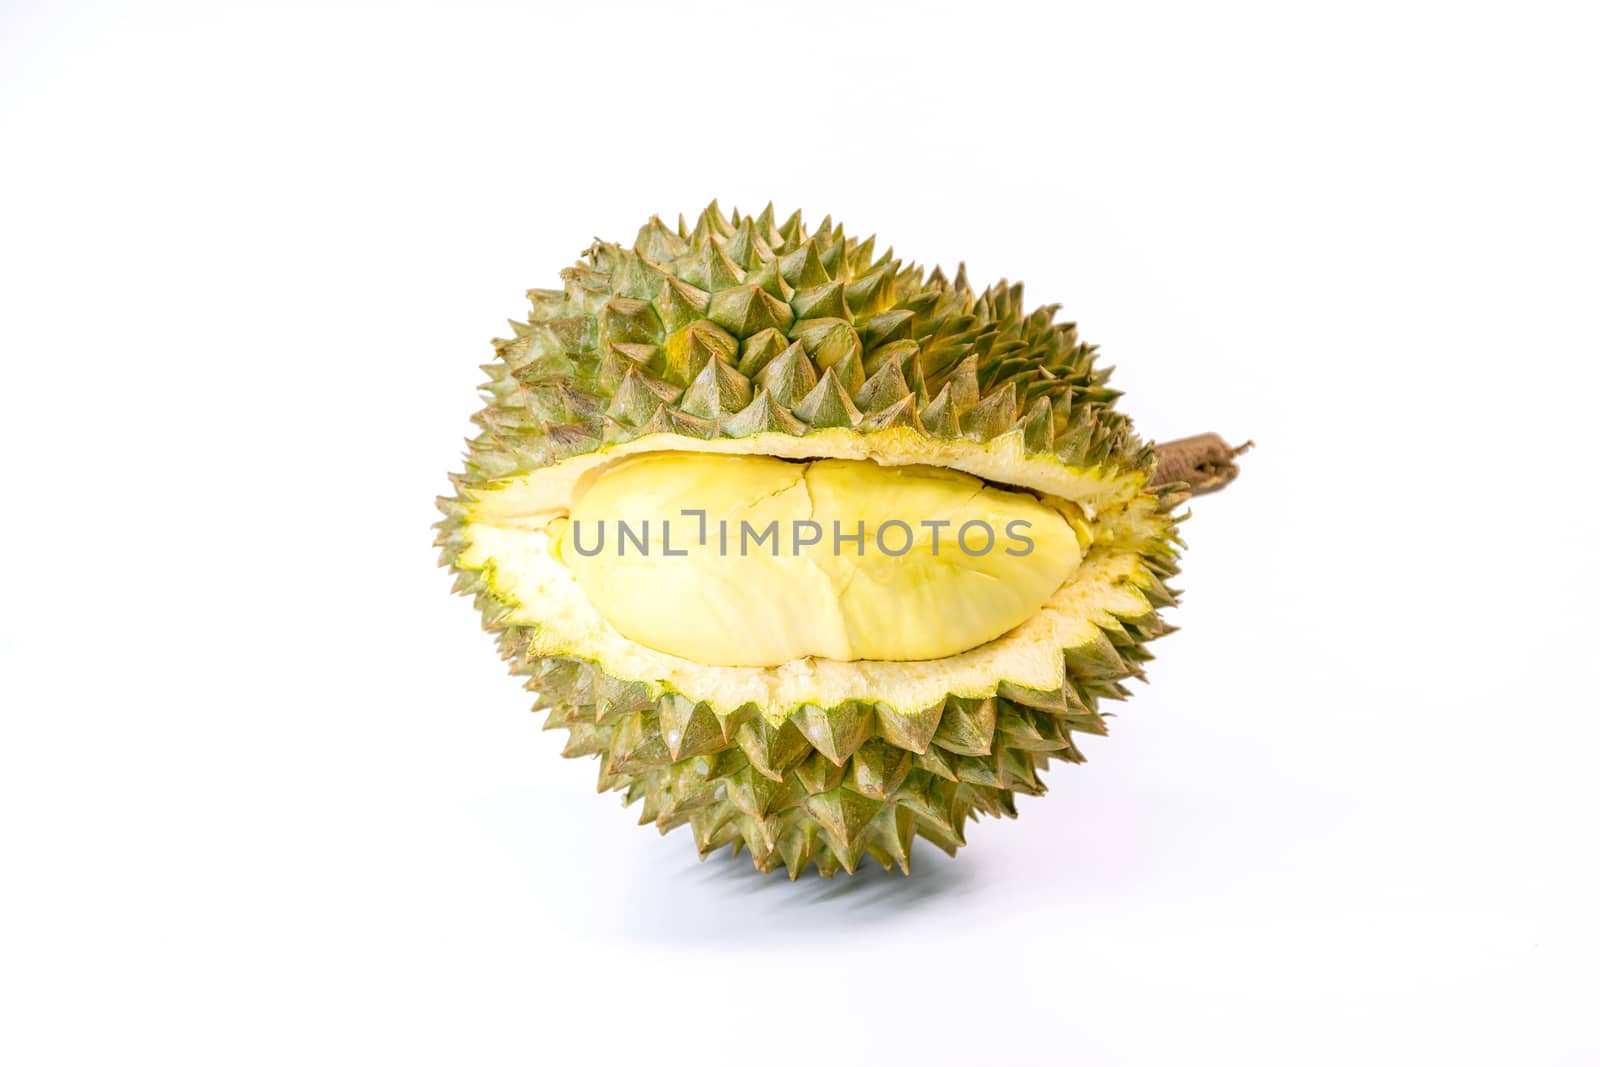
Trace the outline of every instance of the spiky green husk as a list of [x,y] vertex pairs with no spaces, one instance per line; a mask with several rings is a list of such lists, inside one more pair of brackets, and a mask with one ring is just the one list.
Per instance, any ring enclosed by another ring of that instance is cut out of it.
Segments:
[[530,290],[533,314],[496,345],[499,362],[486,366],[488,399],[453,498],[441,499],[443,562],[457,571],[457,590],[474,595],[513,672],[525,676],[551,726],[569,730],[566,754],[600,757],[600,789],[620,791],[663,831],[689,824],[702,854],[724,846],[749,849],[760,870],[852,870],[864,855],[906,870],[914,835],[953,853],[976,814],[1013,815],[1015,796],[1043,793],[1039,772],[1053,759],[1081,761],[1072,732],[1104,732],[1098,701],[1127,695],[1121,682],[1140,673],[1147,642],[1167,630],[1155,611],[1174,602],[1165,581],[1176,572],[1174,521],[1158,501],[1153,527],[1135,538],[1141,566],[1131,582],[1148,611],[1097,619],[1099,638],[1064,654],[1064,685],[1046,694],[1001,683],[993,696],[954,697],[910,715],[883,704],[802,705],[777,718],[754,706],[727,713],[649,680],[613,678],[580,657],[538,655],[530,626],[512,623],[480,571],[460,565],[475,494],[541,468],[654,433],[708,440],[848,428],[864,434],[899,426],[925,438],[990,442],[1010,434],[1022,455],[1048,457],[1106,478],[1150,472],[1154,456],[1111,405],[1117,396],[1071,324],[1053,323],[1054,307],[1024,311],[1021,286],[1002,284],[976,294],[961,270],[953,280],[902,263],[827,221],[809,235],[797,214],[778,226],[771,211],[726,219],[713,203],[691,229],[650,220],[630,249],[599,241],[564,275],[564,290]]

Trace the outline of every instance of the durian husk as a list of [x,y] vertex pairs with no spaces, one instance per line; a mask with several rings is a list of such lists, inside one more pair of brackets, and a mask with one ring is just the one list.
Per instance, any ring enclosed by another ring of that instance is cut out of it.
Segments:
[[[630,248],[598,241],[563,276],[562,290],[530,290],[532,313],[497,344],[463,472],[452,476],[455,494],[441,499],[438,543],[462,593],[473,597],[513,674],[522,676],[549,728],[567,730],[566,755],[598,758],[600,790],[618,791],[662,832],[687,825],[701,854],[746,848],[761,871],[854,871],[865,857],[907,872],[918,835],[953,855],[976,816],[1015,816],[1017,796],[1044,793],[1041,774],[1053,760],[1081,762],[1074,734],[1106,732],[1100,701],[1126,697],[1125,681],[1141,675],[1148,642],[1170,630],[1157,613],[1175,603],[1177,505],[1189,494],[1183,481],[1152,485],[1157,456],[1113,407],[1117,395],[1072,324],[1054,322],[1055,307],[1026,310],[1018,283],[973,291],[962,268],[953,279],[900,261],[826,219],[812,232],[797,214],[778,224],[773,211],[727,217],[712,203],[692,226],[649,220]],[[583,647],[552,649],[534,605],[517,605],[495,586],[493,565],[471,555],[473,524],[514,498],[526,512],[559,511],[562,486],[617,455],[658,447],[807,456],[863,453],[883,462],[938,462],[996,481],[1085,502],[1108,533],[1094,551],[1122,551],[1131,563],[1114,610],[1093,611],[1085,637],[1059,652],[1058,681],[1034,689],[1008,678],[908,708],[891,693],[833,703],[721,706],[663,678],[617,677]]]

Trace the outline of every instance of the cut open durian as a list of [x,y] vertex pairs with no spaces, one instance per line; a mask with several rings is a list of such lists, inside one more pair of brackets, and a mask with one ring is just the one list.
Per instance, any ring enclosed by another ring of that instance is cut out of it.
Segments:
[[1156,452],[1133,434],[1088,347],[1048,309],[1024,311],[1019,285],[973,292],[965,280],[906,266],[826,221],[815,233],[771,214],[726,218],[712,205],[692,228],[648,222],[631,249],[597,242],[559,291],[531,291],[534,312],[489,367],[488,402],[440,531],[446,561],[477,600],[506,657],[569,737],[568,754],[600,757],[600,788],[622,790],[662,831],[689,824],[703,854],[719,847],[749,848],[758,868],[852,870],[863,854],[906,869],[915,835],[954,851],[974,814],[1014,815],[1014,795],[1043,792],[1038,773],[1051,759],[1080,760],[1072,732],[1102,732],[1098,701],[1125,695],[1121,681],[1140,673],[1176,568],[1173,508],[1197,477],[1219,485],[1232,475],[1232,450],[1215,443],[1158,472]]

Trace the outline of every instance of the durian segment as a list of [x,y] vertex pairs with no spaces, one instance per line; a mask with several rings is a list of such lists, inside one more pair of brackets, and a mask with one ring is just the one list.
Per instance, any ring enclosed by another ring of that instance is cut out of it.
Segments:
[[1146,617],[1153,607],[1145,592],[1159,585],[1138,548],[1096,544],[1078,568],[1034,616],[996,640],[942,659],[901,662],[806,659],[771,667],[708,666],[651,649],[619,634],[591,604],[572,572],[554,555],[546,532],[471,523],[464,530],[463,568],[482,573],[483,590],[500,608],[496,625],[526,627],[525,644],[517,654],[526,657],[574,657],[595,665],[612,678],[641,680],[669,688],[723,716],[752,706],[772,722],[782,722],[806,704],[829,709],[856,701],[879,706],[901,715],[916,715],[950,695],[979,698],[994,695],[1003,683],[1041,691],[1059,690],[1067,682],[1062,651],[1091,649],[1105,640],[1101,629],[1119,626],[1118,619]]
[[557,540],[557,551],[595,607],[621,634],[650,648],[708,665],[772,667],[811,656],[840,660],[928,660],[954,655],[1001,636],[1035,613],[1081,561],[1077,535],[1061,514],[1029,494],[1001,490],[959,472],[920,466],[886,468],[867,461],[837,460],[791,463],[768,457],[662,453],[625,458],[582,489]]

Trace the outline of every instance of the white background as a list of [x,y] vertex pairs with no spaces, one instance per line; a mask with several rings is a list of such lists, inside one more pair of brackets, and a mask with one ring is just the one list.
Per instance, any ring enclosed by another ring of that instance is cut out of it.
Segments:
[[[1600,294],[1595,35],[1579,4],[1303,5],[640,5],[78,5],[5,0],[0,28],[0,409],[5,498],[0,799],[0,1058],[11,1064],[564,1063],[1582,1064],[1600,1061],[1596,832],[1595,403]],[[432,500],[456,465],[491,337],[597,235],[627,240],[650,213],[695,212],[715,195],[723,206],[830,214],[914,260],[1023,280],[1100,345],[1141,431],[1157,439],[1212,429],[1260,443],[1229,492],[1195,502],[1175,635],[1083,767],[1057,769],[1017,822],[976,824],[959,860],[920,848],[913,877],[761,879],[740,859],[697,862],[685,833],[661,839],[592,787],[594,765],[566,760],[435,561]]]

